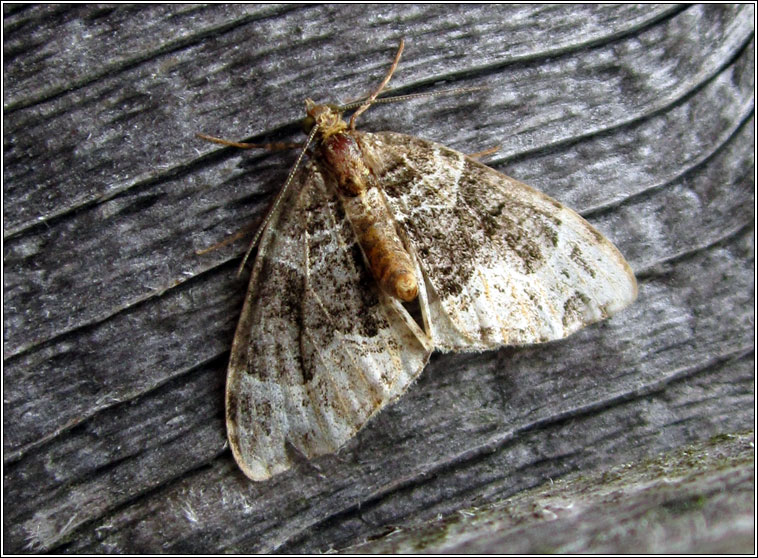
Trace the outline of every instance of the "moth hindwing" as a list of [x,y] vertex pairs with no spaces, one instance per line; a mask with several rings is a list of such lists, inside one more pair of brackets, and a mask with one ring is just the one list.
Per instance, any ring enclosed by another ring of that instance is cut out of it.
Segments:
[[[432,351],[477,351],[560,339],[625,307],[637,297],[635,275],[616,248],[580,216],[553,199],[458,152],[432,142],[393,132],[365,133],[355,130],[355,117],[369,107],[387,82],[399,59],[402,43],[389,74],[346,123],[340,107],[306,102],[311,150],[307,164],[292,172],[259,233],[257,254],[231,354],[226,391],[227,434],[237,463],[250,479],[263,480],[292,467],[292,447],[309,458],[337,451],[376,413],[403,393],[423,369]],[[416,305],[420,317],[413,318],[409,303]],[[202,136],[215,142],[250,147]]]

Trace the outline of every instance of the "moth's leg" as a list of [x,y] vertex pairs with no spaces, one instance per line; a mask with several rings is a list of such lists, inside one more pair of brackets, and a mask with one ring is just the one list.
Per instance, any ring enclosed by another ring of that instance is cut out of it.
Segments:
[[[243,149],[262,149],[270,151],[277,151],[301,148],[305,145],[301,143],[278,142],[262,144],[256,144],[235,142],[203,134],[197,132],[196,136],[201,139],[221,145],[235,147]],[[219,242],[208,247],[196,251],[196,255],[203,255],[228,245],[250,234],[255,230],[255,224],[249,224]]]
[[194,251],[196,255],[203,255],[228,245],[244,237],[249,235],[256,230],[256,224],[250,223],[236,232],[228,236],[224,239],[206,248]]
[[501,146],[497,145],[485,150],[468,155],[468,157],[472,159],[479,160],[482,158],[486,157],[495,153],[501,149]]
[[195,135],[201,139],[221,145],[235,147],[243,149],[262,149],[272,151],[276,151],[292,149],[299,149],[304,147],[305,143],[276,142],[272,143],[260,144],[245,143],[235,142],[199,133]]

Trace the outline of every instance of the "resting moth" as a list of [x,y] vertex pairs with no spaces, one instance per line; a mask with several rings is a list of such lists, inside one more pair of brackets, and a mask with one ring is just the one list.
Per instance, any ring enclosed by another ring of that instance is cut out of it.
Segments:
[[[355,130],[355,118],[371,105],[388,82],[402,53],[402,41],[391,68],[381,85],[361,103],[339,107],[306,101],[308,141],[255,239],[258,249],[243,309],[232,348],[226,388],[226,414],[229,443],[239,467],[253,480],[264,480],[293,466],[290,445],[309,458],[337,451],[379,411],[402,394],[424,369],[432,351],[484,351],[507,345],[524,345],[559,339],[621,310],[636,298],[637,288],[632,270],[617,249],[580,216],[553,199],[458,152],[430,141],[392,132],[366,133]],[[260,147],[202,136],[219,144]],[[297,167],[310,144],[310,160],[301,168]],[[344,111],[356,108],[348,124],[341,118]]]

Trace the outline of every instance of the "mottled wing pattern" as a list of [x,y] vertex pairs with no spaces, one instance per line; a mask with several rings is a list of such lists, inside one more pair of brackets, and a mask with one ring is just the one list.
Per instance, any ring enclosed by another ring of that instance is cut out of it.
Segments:
[[297,175],[290,191],[262,235],[247,297],[233,345],[227,381],[227,424],[229,441],[238,464],[251,479],[262,480],[291,467],[288,443],[308,457],[334,452],[359,430],[374,413],[402,393],[422,370],[432,349],[430,341],[398,302],[380,293],[365,265],[353,231],[342,210],[334,188],[312,161]]
[[590,323],[607,317],[634,301],[637,291],[633,273],[617,249],[574,211],[534,189],[440,144],[401,134],[388,132],[359,135],[363,152],[381,184],[399,227],[422,270],[425,285],[420,294],[422,310],[436,349],[445,350],[482,350],[502,345],[535,343],[562,338]]

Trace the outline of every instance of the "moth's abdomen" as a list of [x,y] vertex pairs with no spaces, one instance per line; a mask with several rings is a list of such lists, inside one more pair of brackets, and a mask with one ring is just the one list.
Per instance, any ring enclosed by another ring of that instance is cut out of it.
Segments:
[[[356,231],[359,243],[368,261],[371,272],[383,290],[393,296],[407,302],[414,301],[418,294],[418,286],[412,262],[397,234],[391,215],[383,203],[379,206],[373,204],[371,198],[378,197],[379,191],[375,189],[353,200],[347,206],[354,206],[348,211],[348,215]],[[369,210],[358,214],[358,204]]]
[[415,300],[418,294],[418,285],[412,260],[398,235],[393,217],[382,195],[375,177],[367,166],[360,148],[354,137],[348,133],[338,133],[324,139],[321,149],[323,158],[336,181],[340,196],[344,203],[346,213],[356,233],[358,242],[365,256],[372,274],[382,289],[389,294],[401,300],[408,302]]

